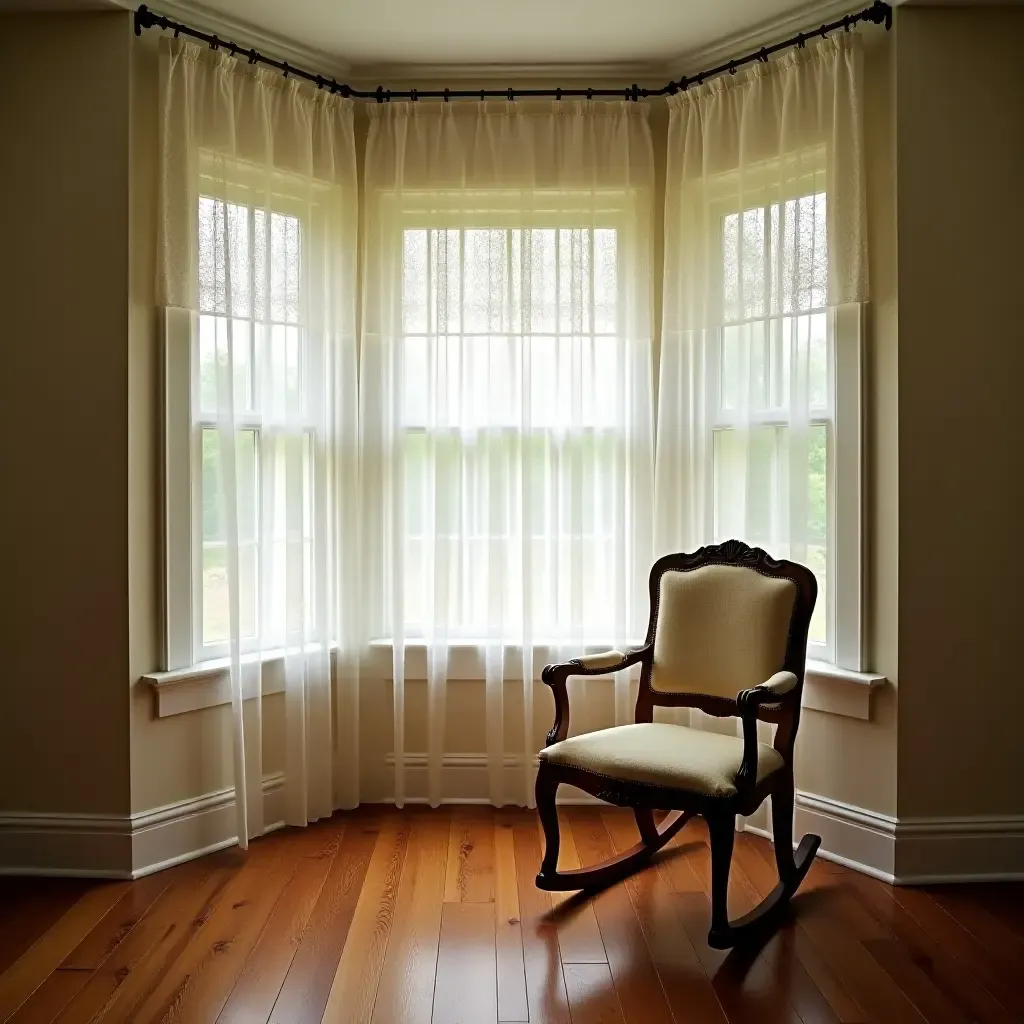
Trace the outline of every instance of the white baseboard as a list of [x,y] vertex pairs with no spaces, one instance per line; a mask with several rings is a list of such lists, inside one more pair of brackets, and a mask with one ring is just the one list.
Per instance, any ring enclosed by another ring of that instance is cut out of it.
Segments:
[[[234,787],[229,787],[198,797],[127,816],[17,813],[0,814],[0,875],[62,876],[129,879],[140,877],[235,844]],[[264,817],[270,824],[266,831],[282,826],[284,815],[283,773],[264,778]]]
[[[811,793],[797,792],[794,833],[796,843],[806,831],[822,837],[820,856],[893,885],[908,885],[1024,879],[1024,816],[976,816],[949,818],[896,818]],[[746,824],[745,830],[772,839],[771,830]]]
[[[443,804],[491,805],[488,756],[482,753],[443,754],[441,761]],[[405,804],[428,804],[427,753],[407,752],[404,757],[406,791]],[[524,806],[526,794],[522,772],[523,757],[515,755],[505,755],[502,760],[503,805]],[[569,805],[598,805],[602,803],[595,797],[569,786],[564,786],[559,789],[557,803]],[[393,754],[388,754],[385,759],[387,778],[382,785],[388,787],[380,794],[378,802],[394,803],[393,774],[395,759]],[[528,791],[532,794],[537,762],[534,758]]]

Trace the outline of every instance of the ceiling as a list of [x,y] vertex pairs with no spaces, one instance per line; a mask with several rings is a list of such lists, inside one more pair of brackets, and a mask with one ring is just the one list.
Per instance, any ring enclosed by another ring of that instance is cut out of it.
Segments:
[[738,46],[787,33],[867,5],[867,0],[725,0],[375,0],[203,0],[147,0],[151,9],[189,23],[232,34],[236,41],[287,50],[317,54],[339,69],[389,69],[461,66],[476,73],[487,66],[523,66],[608,65],[611,73],[629,66],[654,73],[675,66],[689,55],[707,56],[712,51],[735,53]]

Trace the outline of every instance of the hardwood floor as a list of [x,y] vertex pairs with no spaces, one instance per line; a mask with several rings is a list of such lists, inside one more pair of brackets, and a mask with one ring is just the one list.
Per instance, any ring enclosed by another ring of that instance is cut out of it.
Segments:
[[[284,829],[254,843],[249,852],[224,851],[132,883],[25,879],[0,879],[0,1020],[28,1024],[110,1022],[202,1024],[498,1024],[712,1024],[958,1022],[1024,1022],[1024,883],[895,889],[820,859],[813,866],[784,925],[760,947],[723,952],[707,947],[709,862],[706,830],[700,821],[689,824],[647,870],[595,896],[544,893],[533,886],[542,848],[536,815],[522,810],[458,807],[437,810],[367,807],[302,830]],[[563,868],[598,860],[637,841],[631,815],[618,809],[563,808]],[[737,836],[730,899],[733,915],[746,911],[775,885],[774,860],[769,843],[745,833]]]

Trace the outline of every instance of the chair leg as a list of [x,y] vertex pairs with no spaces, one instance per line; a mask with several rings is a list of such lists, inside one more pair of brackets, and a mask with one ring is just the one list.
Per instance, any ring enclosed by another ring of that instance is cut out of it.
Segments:
[[633,811],[637,827],[643,842],[651,847],[658,844],[660,838],[652,809],[646,808],[634,808]]
[[771,795],[771,813],[774,841],[774,850],[780,881],[787,884],[794,879],[796,868],[793,851],[793,826],[795,785],[792,772],[784,772],[784,778],[779,780]]
[[544,888],[544,880],[557,876],[557,867],[560,845],[560,836],[556,802],[556,796],[559,784],[557,778],[552,778],[547,769],[547,765],[542,762],[539,768],[535,788],[535,795],[538,813],[545,836],[545,850],[537,880],[537,886]]
[[711,855],[711,926],[707,942],[714,948],[725,948],[732,945],[731,932],[728,916],[728,888],[735,833],[735,815],[731,813],[708,815],[707,820],[710,835]]

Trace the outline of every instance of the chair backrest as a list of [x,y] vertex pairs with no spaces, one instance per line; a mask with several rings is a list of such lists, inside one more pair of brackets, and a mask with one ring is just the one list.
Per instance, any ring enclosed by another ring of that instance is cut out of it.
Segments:
[[784,668],[803,679],[807,632],[816,597],[816,583],[812,572],[796,563],[774,560],[762,550],[735,540],[706,547],[692,554],[669,555],[656,562],[651,574],[651,617],[647,639],[654,647],[644,678],[651,704],[688,704],[718,713],[733,713],[730,707],[740,691],[759,684]]

